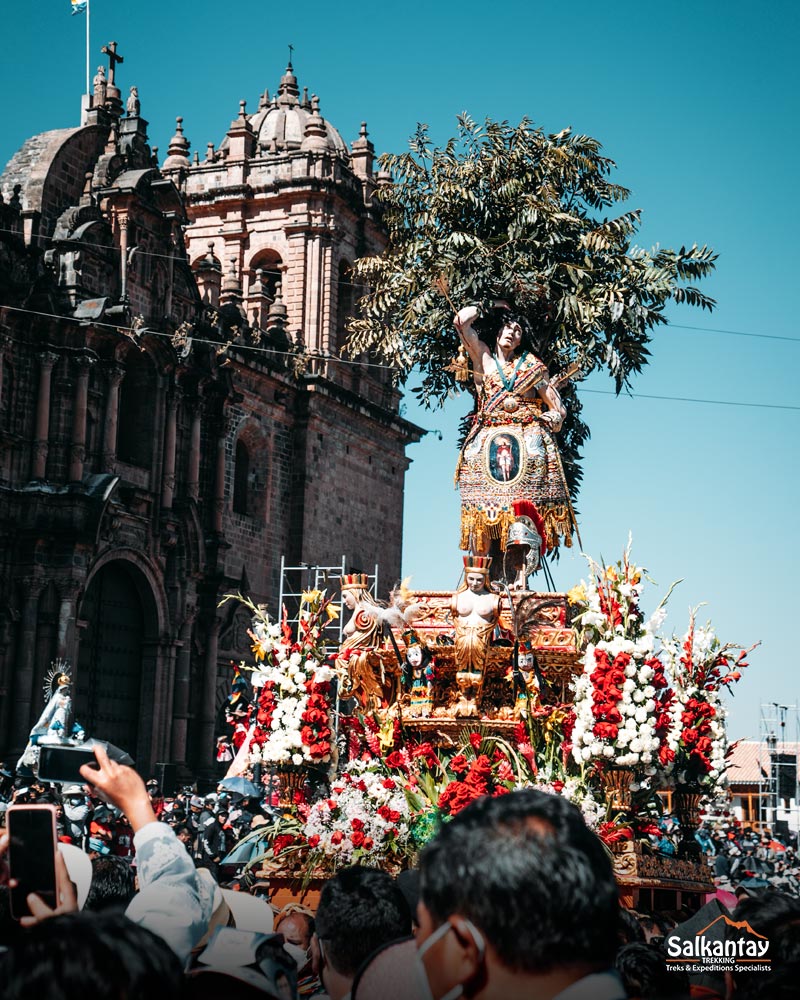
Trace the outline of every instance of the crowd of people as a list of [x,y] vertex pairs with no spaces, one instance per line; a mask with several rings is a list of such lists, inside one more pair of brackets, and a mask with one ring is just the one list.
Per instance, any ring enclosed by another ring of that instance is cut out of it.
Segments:
[[[0,831],[0,999],[19,1000],[32,996],[126,1000],[172,998],[317,997],[332,1000],[453,1000],[460,996],[486,1000],[687,1000],[691,997],[772,1000],[800,996],[800,900],[793,888],[796,846],[744,830],[702,829],[697,836],[713,865],[717,889],[698,912],[637,912],[621,908],[609,854],[573,806],[559,796],[531,790],[478,800],[451,820],[422,851],[416,868],[397,875],[359,865],[341,870],[324,883],[315,911],[294,902],[276,912],[269,902],[269,883],[239,879],[224,863],[228,848],[246,832],[271,819],[272,803],[219,793],[200,797],[190,789],[170,798],[97,748],[98,770],[84,770],[91,794],[82,786],[67,786],[61,792],[4,776],[4,802],[57,801],[60,848],[56,860],[56,906],[30,895],[30,915],[15,921],[9,911],[8,837]],[[749,932],[769,942],[769,968],[695,971],[670,961],[676,950],[668,944],[715,924],[724,936],[741,935],[745,921]]]

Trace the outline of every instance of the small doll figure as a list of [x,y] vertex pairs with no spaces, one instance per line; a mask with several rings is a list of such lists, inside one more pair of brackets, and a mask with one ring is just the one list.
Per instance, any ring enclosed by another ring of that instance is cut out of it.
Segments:
[[514,713],[516,718],[526,718],[530,708],[536,708],[540,703],[535,654],[530,643],[522,640],[519,644],[513,678],[515,696],[515,704]]
[[417,718],[426,718],[431,715],[433,704],[433,683],[435,671],[431,652],[414,631],[410,630],[403,635],[406,645],[406,653],[403,665],[403,684],[406,690],[410,690],[409,716]]

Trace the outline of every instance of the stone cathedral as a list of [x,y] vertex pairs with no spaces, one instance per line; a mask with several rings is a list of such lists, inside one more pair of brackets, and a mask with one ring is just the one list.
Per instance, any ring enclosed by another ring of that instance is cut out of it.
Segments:
[[192,157],[180,118],[163,162],[150,147],[137,89],[121,86],[121,56],[112,42],[78,127],[54,129],[28,138],[0,175],[0,653],[0,759],[20,751],[42,706],[42,681],[53,660],[64,657],[73,668],[75,713],[88,732],[129,749],[144,772],[161,760],[201,773],[211,765],[219,708],[231,681],[230,663],[248,650],[247,618],[218,599],[239,588],[276,608],[282,562],[334,565],[346,554],[350,571],[370,571],[377,563],[384,589],[399,577],[406,447],[425,433],[399,415],[400,395],[387,372],[364,358],[347,363],[339,355],[358,294],[349,277],[354,258],[383,249],[385,238],[375,191],[391,179],[378,172],[365,123],[351,145],[322,114],[319,98],[301,90],[290,63],[272,96],[265,90],[252,113],[243,101],[220,143]]

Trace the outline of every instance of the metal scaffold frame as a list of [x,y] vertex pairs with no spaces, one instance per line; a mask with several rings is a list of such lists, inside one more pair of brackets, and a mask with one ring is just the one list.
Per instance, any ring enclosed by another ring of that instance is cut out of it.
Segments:
[[[302,563],[296,566],[286,564],[284,555],[281,559],[281,568],[278,613],[282,615],[284,606],[286,606],[289,624],[296,625],[298,621],[300,601],[303,592],[310,590],[322,590],[338,604],[340,580],[347,574],[347,559],[343,554],[340,564],[327,566]],[[343,609],[338,618],[328,623],[325,629],[325,637],[328,642],[337,646],[341,644],[345,618]],[[376,562],[373,574],[367,574],[370,592],[377,599],[379,566]]]
[[794,794],[787,809],[779,795],[779,755],[790,753],[797,759],[797,750],[800,745],[800,715],[797,705],[782,705],[776,702],[760,704],[758,764],[759,762],[759,823],[774,829],[776,820],[789,815],[789,825],[794,830],[800,829],[800,803],[796,785]]

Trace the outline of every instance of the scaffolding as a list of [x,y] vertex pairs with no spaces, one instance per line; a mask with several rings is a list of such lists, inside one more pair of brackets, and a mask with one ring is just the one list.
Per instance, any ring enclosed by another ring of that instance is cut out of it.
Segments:
[[786,822],[792,831],[800,830],[800,805],[797,788],[797,759],[800,748],[800,715],[797,705],[783,705],[776,702],[761,703],[760,710],[758,758],[759,776],[759,823],[774,830],[777,823]]
[[[285,607],[288,621],[294,627],[299,620],[300,601],[303,593],[310,590],[326,591],[326,597],[333,597],[337,602],[341,578],[346,574],[347,559],[343,554],[340,564],[327,566],[302,563],[296,567],[288,565],[282,555],[279,597],[279,613],[282,614]],[[326,643],[337,646],[341,645],[345,617],[343,610],[339,617],[328,623],[323,632]],[[373,574],[367,574],[368,588],[373,597],[377,598],[379,564],[375,563]]]

